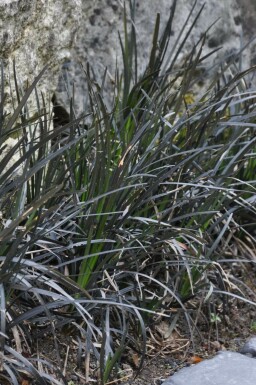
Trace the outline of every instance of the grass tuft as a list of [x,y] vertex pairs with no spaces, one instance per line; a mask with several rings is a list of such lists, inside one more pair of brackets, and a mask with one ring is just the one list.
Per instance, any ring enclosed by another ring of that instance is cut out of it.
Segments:
[[[174,0],[168,22],[160,36],[160,15],[157,15],[148,65],[144,73],[139,77],[135,23],[135,4],[130,0],[131,27],[128,22],[128,10],[124,10],[124,41],[120,38],[124,66],[122,72],[116,70],[113,107],[108,108],[104,95],[104,88],[92,79],[90,65],[84,68],[90,103],[83,116],[53,128],[53,118],[43,95],[39,95],[36,87],[45,70],[40,73],[24,93],[20,91],[13,66],[17,106],[10,116],[4,114],[4,68],[1,64],[0,156],[0,281],[1,343],[0,375],[17,385],[24,376],[32,377],[40,384],[68,384],[68,379],[63,376],[63,360],[57,337],[66,330],[72,333],[86,362],[86,378],[88,382],[91,355],[99,366],[99,380],[104,385],[120,364],[123,356],[131,349],[139,353],[141,369],[146,353],[147,331],[156,316],[165,317],[172,325],[185,317],[192,337],[194,328],[189,309],[190,300],[202,299],[206,305],[218,296],[238,296],[233,289],[232,277],[227,278],[224,267],[233,261],[230,251],[234,245],[239,245],[236,262],[252,260],[249,250],[255,250],[255,235],[252,228],[256,220],[255,199],[255,92],[246,83],[248,76],[255,68],[236,74],[231,62],[221,69],[221,73],[202,97],[194,98],[193,87],[198,78],[198,70],[203,60],[202,53],[206,35],[195,45],[182,67],[177,68],[177,58],[203,9],[199,12],[185,37],[180,33],[172,48],[169,44],[176,4]],[[39,339],[39,328],[52,335],[59,370],[57,374],[33,347]],[[37,112],[31,116],[26,103],[31,96],[37,103]],[[69,116],[74,117],[71,99]],[[226,73],[232,74],[226,82]]]

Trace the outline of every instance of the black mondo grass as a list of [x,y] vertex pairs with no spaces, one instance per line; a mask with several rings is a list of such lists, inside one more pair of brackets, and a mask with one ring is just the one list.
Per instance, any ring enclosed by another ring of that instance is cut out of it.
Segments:
[[[220,69],[220,73],[198,100],[188,98],[198,75],[198,68],[204,59],[202,53],[205,35],[194,47],[182,67],[177,68],[177,58],[189,36],[180,34],[172,49],[169,44],[176,5],[174,0],[166,27],[160,37],[160,15],[157,15],[148,66],[140,76],[138,66],[134,4],[129,2],[132,22],[129,28],[128,12],[124,9],[124,40],[120,39],[124,67],[122,72],[116,70],[113,104],[109,110],[104,95],[104,87],[94,82],[90,65],[84,67],[90,103],[83,116],[74,119],[72,99],[70,103],[70,120],[53,128],[53,120],[45,97],[36,90],[45,69],[24,93],[19,89],[14,66],[15,92],[18,105],[10,116],[4,113],[4,66],[1,67],[0,142],[0,297],[1,331],[0,379],[16,385],[28,377],[39,384],[69,384],[64,356],[72,349],[76,352],[77,365],[81,367],[87,383],[93,375],[104,385],[113,375],[118,376],[118,369],[125,355],[134,350],[140,357],[139,370],[146,355],[147,332],[158,316],[176,324],[182,318],[186,319],[189,332],[193,338],[194,320],[189,311],[190,301],[202,297],[206,304],[224,294],[238,296],[235,287],[236,281],[226,275],[223,266],[234,262],[252,263],[255,252],[255,235],[253,225],[256,221],[255,164],[255,92],[247,83],[254,68],[237,74],[231,61]],[[42,336],[52,342],[55,355],[53,363],[48,362],[39,352]],[[65,333],[72,334],[72,344],[64,353],[60,346],[60,336]],[[30,113],[27,102],[33,96],[35,101],[37,113]],[[230,255],[234,243],[239,251],[236,256]],[[99,368],[97,375],[91,370],[91,361]],[[203,8],[192,23],[193,28]]]

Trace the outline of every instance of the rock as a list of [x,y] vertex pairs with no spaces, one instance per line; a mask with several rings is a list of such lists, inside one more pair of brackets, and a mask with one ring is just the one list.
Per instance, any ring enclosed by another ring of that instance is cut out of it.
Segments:
[[243,38],[244,42],[245,42],[249,41],[253,39],[253,40],[248,48],[247,52],[249,52],[248,58],[249,62],[249,65],[256,65],[256,51],[255,28],[255,24],[256,6],[256,2],[253,0],[237,0],[239,9],[241,10],[241,18],[240,22],[242,23],[244,37]]
[[[6,65],[11,65],[13,59],[16,59],[17,72],[21,88],[27,88],[27,82],[31,83],[34,77],[49,62],[49,68],[40,85],[41,90],[50,94],[50,99],[56,90],[57,99],[68,109],[67,96],[67,88],[71,95],[73,82],[75,83],[77,111],[81,111],[85,103],[86,87],[84,74],[81,63],[85,66],[87,61],[91,62],[96,79],[100,79],[107,65],[110,75],[114,78],[115,62],[121,63],[121,52],[118,37],[118,31],[123,31],[123,2],[114,0],[35,0],[31,1],[23,0],[2,0],[0,6],[1,19],[0,28],[1,43],[0,48],[0,55]],[[212,22],[221,17],[207,37],[204,54],[221,45],[223,50],[214,55],[218,58],[224,55],[232,55],[240,48],[241,22],[241,12],[235,0],[229,0],[214,2],[210,0],[199,0],[193,13],[193,19],[202,5],[206,3],[203,13],[189,37],[188,43],[185,45],[179,58],[180,62]],[[160,12],[163,26],[168,17],[171,4],[170,0],[141,0],[136,2],[136,28],[138,33],[139,59],[141,72],[145,67],[152,39],[156,13]],[[173,34],[170,44],[170,51],[185,21],[193,3],[186,0],[178,0],[173,26]],[[10,99],[6,98],[11,106]]]
[[251,356],[252,357],[256,357],[256,337],[253,337],[249,339],[240,351],[241,354],[247,354]]
[[[45,93],[51,92],[56,88],[60,64],[71,56],[71,49],[74,44],[75,35],[81,20],[81,14],[82,0],[51,0],[47,1],[37,0],[30,1],[24,0],[1,0],[0,5],[0,13],[1,17],[0,28],[0,37],[1,41],[0,52],[0,56],[4,63],[5,67],[10,66],[9,70],[12,84],[13,86],[13,74],[12,63],[15,58],[16,62],[16,69],[20,88],[24,90],[27,86],[27,82],[30,84],[34,78],[46,64],[50,65],[49,70],[40,85],[40,89]],[[10,96],[6,103],[11,105]],[[9,97],[10,95],[8,88],[5,89]],[[10,106],[7,110],[13,110]],[[33,104],[35,108],[35,102]]]
[[[3,142],[5,143],[1,143],[0,156],[0,163],[4,158],[11,150],[17,143],[17,140],[14,139],[10,137]],[[19,158],[20,157],[19,150],[17,150],[15,154],[9,160],[7,166],[5,166],[5,168],[1,170],[1,176],[8,170],[12,167]],[[20,165],[13,171],[12,175],[12,179],[22,175],[23,170],[22,165]]]
[[164,381],[162,385],[238,385],[251,385],[256,383],[256,360],[240,354],[241,353],[237,353],[226,351],[218,353],[214,358],[207,360],[190,367],[182,369],[165,381]]
[[[65,63],[64,75],[60,76],[57,91],[58,101],[67,106],[67,96],[65,80],[70,90],[74,81],[77,96],[76,101],[78,111],[82,111],[83,107],[86,102],[85,97],[87,88],[80,62],[84,64],[88,61],[93,64],[93,70],[96,80],[102,79],[105,67],[108,67],[110,78],[114,80],[116,61],[120,67],[122,62],[118,31],[123,32],[123,8],[120,2],[109,0],[95,0],[93,8],[86,13],[84,9],[85,20],[78,29],[75,43],[72,48],[72,60]],[[212,66],[213,60],[217,61],[226,56],[234,55],[240,48],[240,39],[242,32],[242,25],[236,21],[241,19],[240,10],[237,6],[236,0],[226,0],[222,2],[213,2],[209,0],[198,0],[190,22],[183,32],[183,37],[202,6],[206,3],[200,18],[191,32],[188,40],[178,58],[178,63],[182,63],[184,59],[201,36],[215,20],[220,19],[212,28],[208,35],[203,54],[206,54],[220,46],[224,47],[207,61]],[[136,2],[136,15],[135,20],[137,33],[138,53],[139,57],[138,61],[140,73],[145,69],[149,55],[156,15],[159,11],[161,18],[161,27],[165,25],[170,13],[170,0],[141,0]],[[173,25],[169,48],[168,58],[169,57],[176,40],[194,3],[186,0],[178,0]],[[111,82],[109,81],[108,85],[111,90]]]

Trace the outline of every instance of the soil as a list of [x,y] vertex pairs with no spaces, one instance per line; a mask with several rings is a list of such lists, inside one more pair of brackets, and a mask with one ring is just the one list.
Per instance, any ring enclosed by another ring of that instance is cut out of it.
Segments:
[[[256,334],[256,307],[237,298],[231,297],[228,303],[216,299],[206,306],[199,298],[192,300],[186,305],[192,321],[192,339],[186,319],[176,315],[176,325],[162,318],[156,319],[154,325],[148,328],[147,353],[142,371],[135,378],[140,361],[140,354],[128,349],[121,363],[121,371],[106,384],[141,385],[159,385],[167,378],[182,367],[192,365],[215,355],[217,351],[222,350],[238,351],[244,344],[246,340]],[[69,333],[65,336],[63,333],[57,336],[57,343],[60,349],[61,365],[61,371],[68,381],[68,385],[75,385],[96,384],[100,383],[99,377],[99,371],[91,356],[86,359],[82,354],[80,364],[78,366],[79,345],[75,336]],[[245,296],[249,301],[256,302],[254,265],[242,272],[236,267],[237,282],[236,294]],[[53,338],[48,335],[38,339],[39,352],[42,359],[51,360],[56,368],[57,363],[56,352]],[[245,285],[238,278],[243,274]]]
[[[148,356],[143,369],[139,376],[134,381],[128,382],[122,382],[122,384],[149,385],[159,385],[170,376],[183,367],[193,365],[213,356],[221,350],[239,351],[247,340],[256,334],[256,316],[255,267],[253,263],[250,267],[235,266],[234,271],[227,271],[238,278],[237,293],[250,301],[255,302],[255,306],[232,296],[228,303],[219,300],[213,301],[214,307],[209,306],[208,313],[201,302],[198,299],[190,303],[192,310],[191,317],[194,322],[192,338],[185,320],[177,323],[177,327],[173,332],[171,336],[167,338],[162,337],[162,346],[155,347],[152,351],[148,350]],[[243,283],[239,278],[243,277]]]
[[[198,317],[197,328],[194,334],[194,339],[193,344],[184,320],[178,324],[169,337],[166,332],[169,326],[166,321],[161,321],[148,333],[147,354],[142,371],[135,377],[139,362],[138,354],[130,351],[122,362],[121,369],[118,376],[109,381],[108,384],[139,385],[160,385],[163,381],[182,367],[196,364],[202,360],[212,357],[220,350],[225,350],[238,351],[244,344],[247,339],[256,333],[256,327],[254,321],[256,321],[256,308],[253,306],[234,299],[229,306],[229,315],[219,316],[215,322],[209,324],[205,321],[205,317]],[[85,373],[86,360],[84,358],[81,366],[77,368],[77,354],[78,346],[76,341],[70,336],[59,335],[58,340],[62,362],[62,371],[71,385],[99,384],[99,374],[96,363],[92,361],[88,361],[89,371],[89,375]],[[54,342],[50,337],[40,341],[41,358],[49,360],[56,364],[56,359]]]

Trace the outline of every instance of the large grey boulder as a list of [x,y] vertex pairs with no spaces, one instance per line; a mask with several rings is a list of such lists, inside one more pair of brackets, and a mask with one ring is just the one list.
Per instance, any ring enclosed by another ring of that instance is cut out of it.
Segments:
[[[20,87],[24,89],[31,83],[35,75],[43,68],[45,64],[49,64],[49,68],[40,85],[41,90],[51,95],[56,91],[57,99],[67,104],[67,91],[71,92],[72,83],[75,83],[77,107],[78,111],[82,110],[85,100],[86,89],[81,62],[85,67],[87,60],[91,63],[97,80],[102,76],[106,65],[109,70],[109,78],[114,78],[115,62],[121,63],[121,52],[118,39],[118,31],[123,31],[123,8],[124,0],[30,0],[0,0],[0,56],[4,61],[5,65],[10,65],[15,57]],[[223,50],[217,53],[218,58],[232,54],[240,48],[241,26],[241,13],[236,0],[215,1],[209,0],[199,0],[193,13],[194,17],[204,2],[206,5],[201,17],[193,31],[179,58],[180,62],[211,23],[220,18],[209,35],[205,47],[205,53],[219,46],[223,46]],[[138,34],[139,56],[140,69],[145,68],[151,42],[156,13],[160,12],[163,24],[168,19],[171,0],[141,0],[136,2],[136,27]],[[178,0],[170,47],[173,45],[192,7],[193,1]],[[7,106],[11,99],[7,99]],[[6,90],[9,95],[10,91]]]
[[204,361],[196,365],[187,368],[183,368],[168,379],[161,385],[236,385],[251,385],[256,383],[256,360],[238,353],[232,352],[224,351],[218,353],[214,358]]

